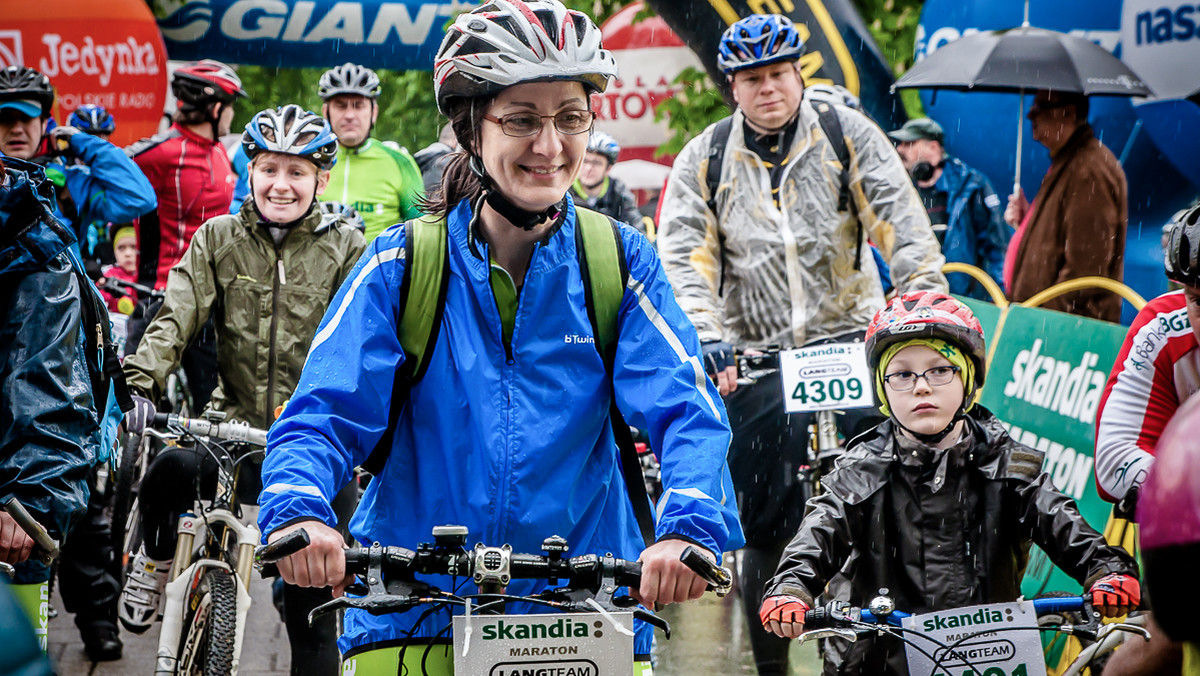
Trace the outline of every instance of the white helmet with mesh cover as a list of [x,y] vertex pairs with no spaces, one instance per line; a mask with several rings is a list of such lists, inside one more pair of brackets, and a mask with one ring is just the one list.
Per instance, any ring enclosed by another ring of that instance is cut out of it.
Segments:
[[617,76],[617,66],[611,53],[602,47],[600,31],[591,19],[583,13],[568,9],[556,0],[491,0],[470,12],[459,15],[447,32],[435,58],[434,69],[435,95],[439,109],[445,114],[447,100],[454,97],[475,97],[488,95],[515,84],[534,81],[567,80],[581,82],[591,92],[603,92],[611,79]]

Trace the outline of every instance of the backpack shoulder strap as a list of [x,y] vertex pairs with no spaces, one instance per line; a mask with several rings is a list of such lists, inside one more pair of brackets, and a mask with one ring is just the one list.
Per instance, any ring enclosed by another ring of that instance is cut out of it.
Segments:
[[859,271],[861,267],[861,251],[863,243],[862,223],[857,221],[857,211],[850,194],[850,175],[851,157],[849,149],[846,143],[840,117],[833,106],[824,102],[813,104],[814,109],[818,115],[819,122],[823,132],[829,141],[842,167],[838,201],[838,212],[850,210],[855,212],[856,220],[856,249],[854,270]]
[[707,203],[711,212],[717,213],[716,195],[719,187],[723,159],[732,127],[733,116],[729,116],[719,121],[715,124],[709,150],[706,171],[705,182],[707,189]]
[[[619,227],[613,219],[593,211],[577,207],[576,246],[584,286],[587,311],[596,341],[595,346],[605,365],[611,389],[618,330],[619,310],[629,276]],[[654,520],[632,433],[612,395],[610,407],[610,419],[615,440],[619,450],[622,474],[638,526],[647,547],[655,541]]]
[[394,431],[411,387],[421,380],[428,366],[429,358],[439,337],[449,276],[448,234],[445,217],[426,216],[405,222],[405,263],[400,293],[400,315],[397,322],[399,340],[406,360],[395,373],[389,407],[389,420],[385,432],[362,466],[368,472],[378,476],[386,461],[394,442]]
[[428,357],[438,339],[447,285],[449,260],[447,244],[448,234],[445,217],[423,216],[406,222],[405,251],[406,262],[401,290],[401,315],[398,322],[400,342],[405,352],[405,364],[403,368],[410,387],[422,378],[428,365]]
[[595,211],[577,207],[577,244],[584,281],[589,319],[592,323],[596,340],[596,347],[610,370],[617,337],[617,321],[620,304],[623,298],[628,276],[623,246],[618,227],[612,219]]

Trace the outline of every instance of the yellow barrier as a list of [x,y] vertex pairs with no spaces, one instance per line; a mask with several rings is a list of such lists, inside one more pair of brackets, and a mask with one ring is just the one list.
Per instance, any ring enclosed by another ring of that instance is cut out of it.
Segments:
[[1146,305],[1146,300],[1128,286],[1109,278],[1096,276],[1090,276],[1065,281],[1055,285],[1036,294],[1020,304],[1029,307],[1037,307],[1063,294],[1091,287],[1099,288],[1113,292],[1130,303],[1138,312]]
[[994,304],[1002,310],[1007,307],[1009,303],[1000,287],[990,276],[987,272],[976,266],[959,262],[948,262],[943,265],[943,272],[950,273],[960,273],[967,274],[980,283],[991,297]]

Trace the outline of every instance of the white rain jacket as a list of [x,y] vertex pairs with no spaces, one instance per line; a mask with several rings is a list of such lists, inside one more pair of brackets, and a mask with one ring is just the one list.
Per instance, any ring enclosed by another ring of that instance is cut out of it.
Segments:
[[[948,291],[941,269],[944,260],[919,196],[887,136],[860,112],[836,106],[850,156],[850,189],[863,229],[862,269],[855,271],[856,221],[852,211],[837,211],[842,167],[811,106],[802,103],[799,122],[779,192],[780,210],[772,202],[769,169],[760,157],[746,147],[742,111],[735,111],[722,167],[714,214],[707,205],[708,187],[704,184],[714,127],[710,127],[686,145],[675,162],[662,199],[658,248],[678,301],[696,327],[702,341],[722,341],[753,348],[801,346],[812,341],[864,329],[885,300],[877,268],[865,242],[872,241],[889,264],[893,283],[900,293],[921,290]],[[724,265],[723,297],[717,294]]]

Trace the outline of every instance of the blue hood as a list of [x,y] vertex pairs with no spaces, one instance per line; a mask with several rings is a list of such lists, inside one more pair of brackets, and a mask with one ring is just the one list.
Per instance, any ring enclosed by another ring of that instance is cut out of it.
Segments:
[[48,195],[53,193],[42,166],[5,156],[1,158],[6,168],[6,184],[0,187],[0,275],[43,269],[49,261],[56,257],[76,241],[76,237],[53,216],[53,209]]

